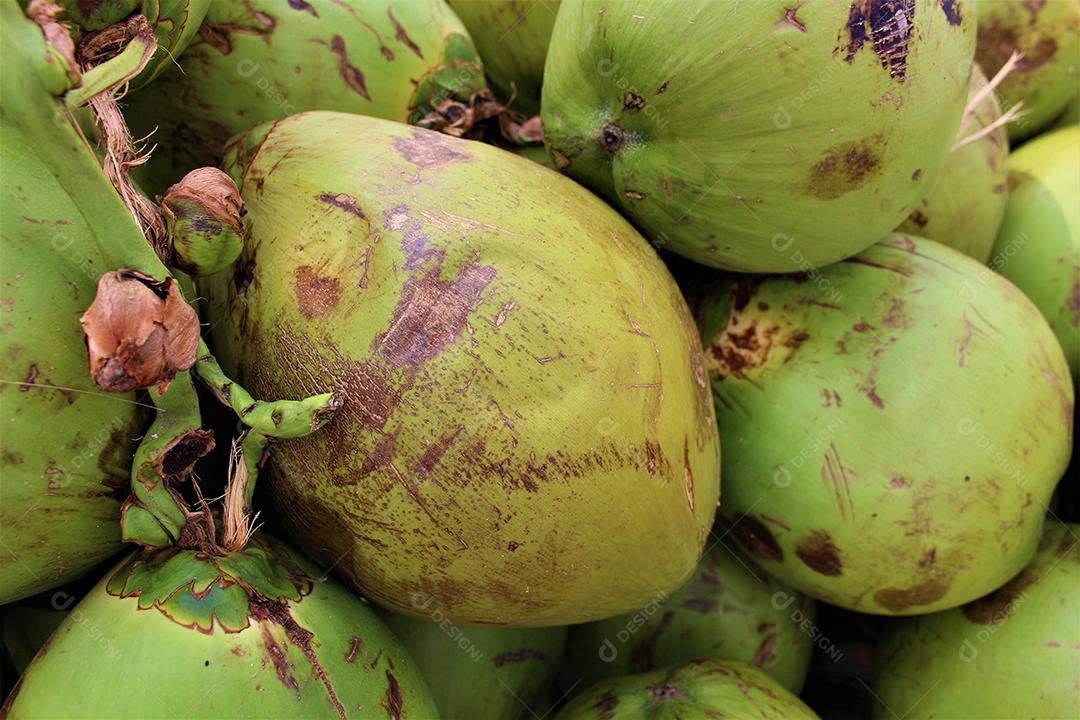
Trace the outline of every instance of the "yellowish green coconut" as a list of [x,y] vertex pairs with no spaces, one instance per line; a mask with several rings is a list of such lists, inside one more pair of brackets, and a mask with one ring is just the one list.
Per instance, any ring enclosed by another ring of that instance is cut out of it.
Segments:
[[630,611],[663,592],[672,592],[692,575],[709,534],[719,493],[719,446],[699,339],[679,289],[652,248],[617,212],[564,176],[498,148],[373,118],[335,113],[306,113],[255,129],[236,140],[226,166],[240,186],[250,229],[244,253],[231,269],[200,282],[221,363],[260,393],[274,388],[277,397],[302,397],[309,388],[331,389],[344,401],[334,420],[317,434],[284,444],[269,461],[269,486],[292,537],[366,596],[398,612],[421,615],[414,602],[418,592],[453,623],[517,626],[566,625]]

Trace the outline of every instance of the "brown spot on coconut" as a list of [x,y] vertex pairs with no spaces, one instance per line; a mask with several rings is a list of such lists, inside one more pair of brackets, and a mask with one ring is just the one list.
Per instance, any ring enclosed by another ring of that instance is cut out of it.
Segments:
[[330,48],[332,53],[338,57],[339,66],[338,70],[341,77],[347,86],[366,100],[371,100],[363,73],[349,62],[344,39],[339,35],[334,35],[331,40]]
[[866,140],[843,143],[828,150],[819,162],[812,167],[808,178],[807,187],[809,192],[816,197],[823,199],[833,199],[858,189],[881,171],[881,160],[875,149],[885,141],[882,136],[878,135]]
[[878,58],[882,68],[886,70],[891,78],[902,83],[907,79],[907,58],[915,17],[916,0],[854,0],[851,4],[847,20],[838,37],[838,45],[834,53],[845,51],[844,60],[849,64],[853,63],[858,52],[868,44]]
[[820,530],[815,530],[799,541],[795,548],[795,552],[802,562],[815,571],[828,576],[838,576],[842,574],[842,563],[839,549],[834,545],[831,538],[827,532]]
[[907,588],[887,588],[877,591],[874,595],[874,600],[880,605],[891,612],[899,614],[905,613],[912,608],[930,604],[944,597],[949,589],[949,585],[938,579],[929,579],[917,585]]
[[424,169],[436,168],[454,162],[472,162],[472,156],[459,146],[453,146],[442,141],[439,134],[416,128],[411,130],[413,138],[394,138],[393,145],[396,151],[407,161]]
[[303,316],[310,319],[328,314],[337,307],[341,291],[340,282],[335,278],[318,275],[312,267],[304,265],[297,268],[294,273],[294,292],[296,296],[298,309]]

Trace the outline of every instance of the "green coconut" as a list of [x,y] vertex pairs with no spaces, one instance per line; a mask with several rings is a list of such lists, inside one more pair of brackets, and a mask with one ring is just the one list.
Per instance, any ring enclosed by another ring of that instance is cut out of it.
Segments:
[[977,62],[988,75],[994,75],[1017,50],[1024,56],[999,88],[1003,108],[1007,110],[1022,101],[1022,118],[1008,126],[1009,139],[1014,142],[1030,137],[1052,124],[1080,94],[1080,77],[1077,70],[1080,57],[1080,6],[1071,0],[995,0],[980,4],[976,53]]
[[219,557],[179,547],[137,552],[120,563],[72,611],[36,657],[4,704],[6,718],[158,718],[179,716],[197,718],[285,718],[368,717],[377,712],[391,718],[433,719],[436,712],[421,674],[406,651],[372,609],[303,558],[271,538],[256,538],[246,549]]
[[875,690],[880,702],[874,713],[876,718],[1020,718],[1080,718],[1080,693],[1077,689],[1078,666],[1076,654],[1080,644],[1080,544],[1077,540],[1080,526],[1048,521],[1038,553],[1027,567],[1003,587],[960,608],[896,622],[887,630],[878,653],[881,663]]
[[688,718],[729,718],[743,720],[782,718],[786,720],[812,720],[819,717],[798,698],[761,670],[742,662],[703,658],[644,674],[626,676],[597,683],[570,702],[555,716],[555,720],[633,720],[641,717],[656,720],[680,720]]
[[440,717],[446,720],[510,720],[543,715],[551,706],[545,703],[545,692],[551,684],[563,652],[567,631],[564,627],[507,629],[501,628],[461,628],[447,622],[436,606],[423,607],[427,619],[421,620],[397,614],[387,614],[387,624],[408,651],[426,679]]
[[957,0],[864,0],[799,4],[781,0],[738,3],[688,0],[659,9],[647,0],[592,0],[564,6],[557,18],[545,68],[542,113],[545,142],[561,170],[599,193],[631,219],[653,243],[705,265],[750,272],[785,272],[826,265],[864,250],[902,222],[927,194],[953,143],[965,102],[975,39],[975,5]]
[[[954,148],[930,191],[897,230],[940,242],[985,263],[989,258],[1003,218],[1007,196],[1007,161],[1009,146],[1005,127],[998,127],[983,135],[984,130],[1001,117],[1001,110],[995,95],[991,93],[971,109],[969,121],[962,130],[960,141],[978,135],[978,139]],[[969,103],[987,84],[986,77],[976,65],[972,70]]]
[[99,275],[115,266],[152,268],[157,259],[81,135],[72,125],[70,110],[61,99],[76,96],[91,83],[124,83],[127,67],[117,76],[110,65],[74,78],[62,51],[47,42],[40,26],[23,15],[15,2],[0,3],[0,23],[4,60],[0,67],[0,146],[6,199],[0,205],[0,273],[3,328],[0,337],[4,381],[0,386],[3,426],[0,460],[0,604],[53,588],[86,572],[120,550],[119,507],[129,493],[129,474],[135,446],[150,420],[133,393],[106,394],[99,391],[87,371],[87,352],[79,317],[94,298]]
[[357,591],[395,611],[417,615],[410,598],[420,591],[452,622],[530,626],[563,625],[628,612],[664,592],[672,592],[692,574],[708,536],[719,492],[719,445],[698,336],[675,282],[645,240],[615,212],[565,176],[497,148],[373,118],[333,113],[309,113],[260,127],[237,139],[226,166],[240,186],[250,228],[244,252],[232,269],[200,282],[221,364],[257,391],[292,397],[331,387],[344,403],[327,429],[283,446],[269,463],[270,489],[293,538],[316,559],[334,567]]
[[604,679],[650,671],[701,657],[742,661],[762,669],[792,693],[799,693],[806,677],[815,637],[800,625],[813,629],[815,603],[768,575],[735,549],[719,541],[703,558],[695,574],[683,588],[668,597],[661,597],[634,612],[571,628],[567,657],[569,676],[582,677],[586,686]]
[[151,159],[138,174],[147,190],[158,194],[195,167],[218,164],[227,138],[257,124],[308,110],[341,111],[415,123],[448,99],[466,100],[486,87],[481,63],[463,25],[442,0],[314,0],[288,3],[270,0],[219,0],[213,2],[196,40],[174,66],[143,90],[127,97],[124,111],[135,136],[145,136],[158,129],[151,142],[159,143]]
[[559,0],[448,0],[450,6],[465,25],[474,41],[493,86],[505,98],[514,97],[513,106],[531,114],[539,111],[544,65],[554,23],[560,4]]
[[1017,285],[1040,310],[1052,327],[1065,354],[1074,377],[1080,376],[1080,201],[1080,173],[1080,127],[1074,125],[1036,138],[1009,156],[1009,200],[993,253],[991,267]]
[[725,492],[722,523],[768,572],[803,592],[841,607],[874,614],[919,614],[954,607],[994,590],[1022,569],[1035,553],[1047,503],[1070,458],[1074,394],[1068,367],[1053,333],[1035,306],[1012,285],[971,258],[931,241],[895,234],[853,258],[813,273],[778,277],[730,276],[713,289],[700,308],[706,354],[724,446]]

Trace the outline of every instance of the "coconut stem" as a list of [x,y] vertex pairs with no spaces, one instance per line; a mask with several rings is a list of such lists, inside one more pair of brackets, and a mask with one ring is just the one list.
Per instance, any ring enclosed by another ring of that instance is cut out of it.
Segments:
[[[110,66],[110,83],[87,100],[93,111],[104,142],[103,170],[142,230],[144,235],[160,257],[165,257],[165,226],[157,207],[136,188],[129,177],[130,169],[145,162],[150,156],[135,146],[117,102],[126,92],[128,81],[144,69],[156,50],[156,38],[145,17],[137,14],[125,20],[85,36],[78,44],[77,53],[83,72],[84,84],[100,68]],[[65,100],[69,106],[82,97],[85,91]],[[96,89],[97,84],[89,84],[88,90]]]
[[289,400],[267,401],[255,400],[250,393],[227,377],[205,343],[200,340],[198,357],[194,367],[196,373],[222,403],[232,408],[245,425],[270,438],[294,438],[308,435],[329,421],[340,405],[340,401],[331,393],[324,393],[297,401]]
[[157,411],[156,418],[140,443],[132,465],[131,486],[133,496],[123,506],[121,514],[122,536],[124,540],[155,547],[176,543],[180,538],[188,517],[183,499],[174,490],[174,485],[187,479],[195,463],[215,446],[212,433],[201,429],[201,417],[196,393],[188,372],[179,373],[163,394],[149,393]]

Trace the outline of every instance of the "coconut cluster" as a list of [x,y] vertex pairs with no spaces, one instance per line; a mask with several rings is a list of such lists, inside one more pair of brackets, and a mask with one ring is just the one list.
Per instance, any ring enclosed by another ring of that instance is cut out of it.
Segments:
[[0,3],[1,350],[0,527],[0,716],[13,718],[190,717],[461,719],[1077,717],[1079,493],[1071,475],[1080,339],[1080,139],[1076,74],[1080,8],[1074,1],[858,0],[843,2],[588,0],[115,0]]

